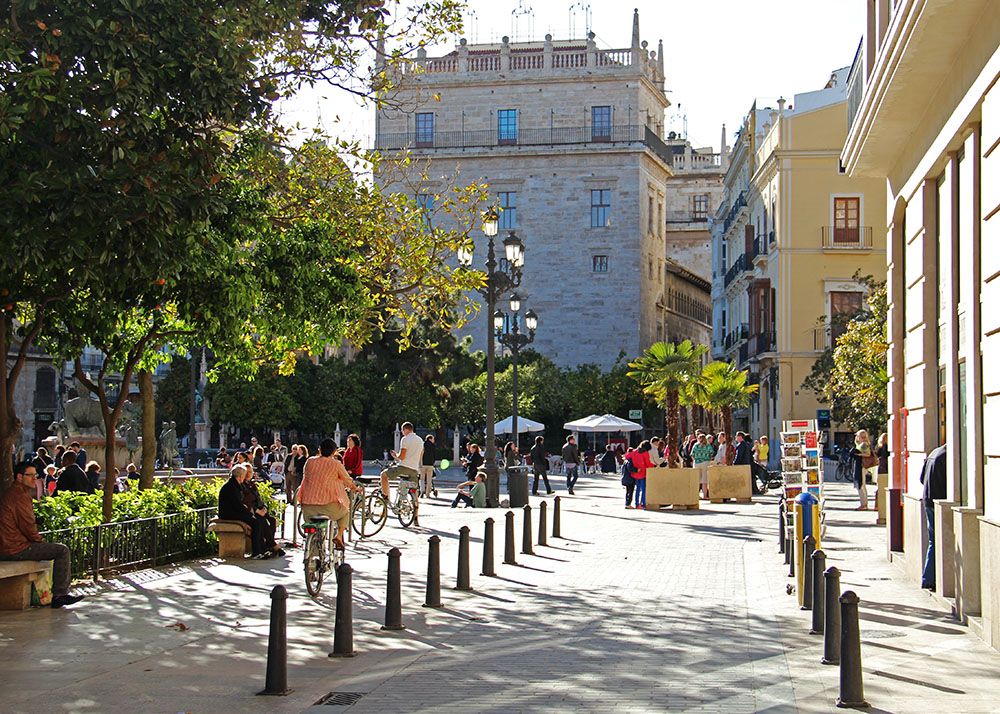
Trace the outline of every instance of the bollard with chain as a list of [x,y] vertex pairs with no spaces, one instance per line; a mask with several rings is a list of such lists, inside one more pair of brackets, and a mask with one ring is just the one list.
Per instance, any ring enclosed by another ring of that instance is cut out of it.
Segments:
[[287,685],[287,665],[286,610],[287,592],[285,586],[277,585],[271,590],[270,623],[267,656],[265,689],[257,694],[281,696],[287,695],[291,691]]
[[834,565],[824,572],[825,615],[824,624],[824,652],[821,664],[834,665],[839,664],[841,640],[841,611],[839,603],[840,593],[840,572]]
[[547,502],[543,500],[539,507],[538,545],[543,546],[547,546]]
[[352,657],[356,654],[353,645],[352,578],[352,568],[348,563],[343,563],[336,569],[337,583],[336,614],[334,636],[334,648],[328,657]]
[[813,605],[813,586],[812,563],[812,555],[815,549],[815,540],[813,536],[807,535],[804,539],[803,543],[802,574],[802,598],[800,609],[807,610],[811,610]]
[[423,606],[431,608],[442,608],[440,586],[440,538],[434,534],[428,540],[429,546],[425,602]]
[[531,507],[527,503],[523,508],[522,550],[520,551],[524,554],[533,555],[532,538]]
[[495,576],[494,561],[494,520],[488,517],[485,522],[485,526],[483,544],[483,557],[482,576]]
[[778,532],[779,552],[783,554],[786,552],[785,546],[786,544],[786,536],[784,498],[779,501],[779,507],[778,511],[779,515],[779,528]]
[[401,576],[400,561],[401,553],[398,548],[393,547],[388,553],[387,591],[386,595],[385,618],[382,630],[404,630],[401,611]]
[[811,560],[812,578],[812,618],[810,634],[823,634],[824,630],[825,610],[825,589],[824,585],[826,556],[823,550],[818,549],[813,552]]
[[472,591],[470,580],[470,530],[468,526],[462,526],[460,530],[457,581],[456,589],[462,591]]
[[555,496],[554,501],[552,536],[554,538],[561,538],[561,496]]
[[516,565],[514,526],[514,515],[512,511],[508,511],[505,515],[505,547],[504,564]]
[[840,694],[835,704],[841,708],[865,708],[869,706],[864,697],[859,622],[859,598],[855,592],[848,590],[839,598],[841,613],[840,672]]

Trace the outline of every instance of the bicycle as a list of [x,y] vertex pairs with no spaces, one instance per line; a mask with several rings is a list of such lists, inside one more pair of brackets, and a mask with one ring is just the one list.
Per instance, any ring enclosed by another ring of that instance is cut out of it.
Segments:
[[318,597],[327,573],[334,570],[345,562],[345,551],[342,547],[338,548],[334,540],[337,527],[327,516],[315,516],[308,519],[303,525],[305,537],[303,562],[306,588],[310,596],[314,598]]
[[392,501],[383,495],[379,487],[366,498],[362,519],[362,528],[369,524],[373,530],[363,532],[363,537],[371,536],[379,532],[388,520],[388,511],[396,515],[401,525],[406,528],[413,524],[416,517],[417,502],[416,497],[417,485],[416,481],[398,480],[396,499]]
[[[365,494],[364,496],[365,483],[359,483],[360,491],[348,494],[351,499],[350,510],[352,528],[356,534],[363,537],[374,535],[378,530],[366,534],[363,530],[363,525],[365,518],[364,512]],[[296,525],[296,529],[300,535],[305,539],[306,535],[304,528],[304,521],[301,507],[297,510]],[[357,518],[361,513],[361,519]]]

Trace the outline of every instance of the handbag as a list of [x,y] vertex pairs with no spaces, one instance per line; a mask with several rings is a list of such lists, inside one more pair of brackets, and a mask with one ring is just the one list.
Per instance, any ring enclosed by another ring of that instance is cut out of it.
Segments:
[[862,468],[865,469],[876,467],[879,465],[879,460],[878,455],[872,454],[862,456]]

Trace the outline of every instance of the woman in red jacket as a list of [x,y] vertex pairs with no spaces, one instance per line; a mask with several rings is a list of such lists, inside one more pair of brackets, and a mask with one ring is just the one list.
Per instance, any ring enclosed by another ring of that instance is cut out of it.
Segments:
[[633,470],[632,475],[635,480],[635,498],[636,508],[644,510],[646,503],[646,472],[647,468],[653,468],[655,465],[650,457],[651,445],[650,441],[644,439],[635,450],[625,456],[632,462]]
[[355,434],[350,434],[347,438],[347,442],[348,446],[343,455],[343,464],[348,473],[354,478],[361,477],[363,469],[363,455],[359,436]]

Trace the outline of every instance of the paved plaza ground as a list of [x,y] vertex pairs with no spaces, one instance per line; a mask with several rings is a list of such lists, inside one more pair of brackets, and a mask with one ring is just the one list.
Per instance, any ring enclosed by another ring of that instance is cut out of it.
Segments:
[[[518,553],[519,566],[503,565],[503,511],[451,510],[444,495],[422,508],[421,527],[405,531],[392,521],[377,538],[349,546],[348,560],[354,568],[355,658],[331,660],[335,586],[317,603],[304,594],[299,549],[277,561],[194,561],[173,568],[141,571],[86,589],[91,597],[71,609],[0,613],[0,709],[11,712],[331,712],[348,707],[314,704],[331,692],[363,694],[349,709],[358,712],[677,711],[689,712],[831,711],[837,694],[837,668],[819,665],[823,638],[808,635],[809,617],[785,591],[790,581],[777,548],[776,495],[748,505],[704,504],[700,511],[626,512],[616,476],[586,476],[563,502],[563,536],[529,556]],[[875,712],[1000,712],[1000,656],[955,622],[935,600],[905,582],[883,556],[884,529],[872,525],[873,513],[855,513],[853,488],[838,483],[830,486],[829,527],[824,545],[831,564],[843,570],[843,586],[860,594],[866,695]],[[288,587],[289,697],[254,697],[263,688],[270,589],[278,582]],[[381,632],[387,551],[395,545],[402,550],[404,632]],[[428,536],[441,536],[443,610],[422,609]],[[455,592],[458,528],[471,526],[474,593]],[[496,578],[479,577],[483,520],[497,518]],[[520,552],[521,515],[516,520]]]

